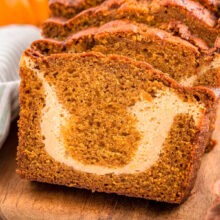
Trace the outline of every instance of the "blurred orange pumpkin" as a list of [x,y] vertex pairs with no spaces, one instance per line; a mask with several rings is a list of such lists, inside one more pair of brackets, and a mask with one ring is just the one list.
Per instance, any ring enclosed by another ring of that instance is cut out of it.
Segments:
[[42,23],[48,16],[48,0],[0,0],[0,25],[15,24],[31,24],[38,25]]

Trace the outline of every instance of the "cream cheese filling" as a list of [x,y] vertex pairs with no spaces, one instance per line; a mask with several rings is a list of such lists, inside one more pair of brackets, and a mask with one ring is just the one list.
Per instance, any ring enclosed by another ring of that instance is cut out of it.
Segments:
[[163,147],[163,144],[168,134],[173,123],[174,117],[178,114],[183,113],[188,113],[193,116],[193,117],[197,126],[200,121],[199,120],[204,108],[203,104],[195,103],[190,103],[184,102],[173,92],[168,89],[165,91],[159,91],[156,96],[152,101],[145,100],[142,98],[133,106],[128,108],[128,112],[134,116],[137,120],[136,129],[143,135],[135,155],[129,163],[123,167],[117,168],[110,168],[102,166],[84,164],[77,160],[76,160],[69,155],[63,143],[61,132],[61,128],[65,125],[71,115],[62,105],[59,101],[54,87],[49,85],[45,78],[43,73],[38,70],[34,69],[34,63],[28,58],[23,58],[22,61],[26,63],[26,65],[34,71],[42,82],[45,94],[45,105],[42,111],[41,123],[40,124],[41,132],[45,146],[45,150],[49,156],[51,156],[55,161],[60,162],[78,171],[101,175],[109,174],[111,173],[116,175],[121,174],[132,174],[142,172],[146,170],[156,163],[159,158],[159,155]]
[[217,54],[215,58],[210,64],[202,66],[200,70],[197,75],[193,75],[190,77],[183,78],[180,82],[181,85],[185,86],[189,86],[189,87],[193,86],[194,82],[198,79],[199,76],[205,75],[208,71],[212,69],[216,69],[220,67],[220,56],[218,55]]
[[180,113],[188,113],[193,116],[196,123],[198,123],[201,112],[202,106],[198,104],[183,102],[175,93],[168,90],[158,93],[156,98],[151,101],[143,100],[139,101],[133,106],[127,109],[133,116],[137,118],[137,129],[143,136],[141,140],[137,151],[134,157],[128,164],[123,167],[117,168],[111,168],[95,165],[86,165],[77,160],[73,159],[67,152],[62,139],[60,130],[62,126],[64,126],[70,115],[58,100],[56,93],[54,88],[50,86],[44,78],[42,73],[37,72],[38,76],[42,81],[46,97],[46,104],[42,111],[41,126],[41,133],[44,138],[45,150],[53,159],[73,168],[78,171],[102,175],[112,173],[117,174],[132,174],[144,171],[149,168],[158,160],[163,144],[172,125],[175,116]]

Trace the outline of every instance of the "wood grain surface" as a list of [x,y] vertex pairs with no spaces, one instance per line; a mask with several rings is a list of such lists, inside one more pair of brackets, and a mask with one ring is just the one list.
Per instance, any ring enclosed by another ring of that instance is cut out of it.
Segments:
[[[104,220],[116,219],[121,220],[137,219],[156,220],[172,219],[173,220],[200,220],[205,219],[206,212],[212,203],[213,198],[211,193],[213,184],[220,176],[220,146],[216,146],[211,152],[203,156],[202,163],[195,186],[189,199],[183,204],[179,206],[155,202],[142,199],[130,198],[113,194],[97,193],[93,193],[87,190],[76,189],[59,186],[40,183],[30,182],[21,179],[15,174],[16,165],[17,127],[13,122],[10,134],[4,146],[0,152],[0,219],[15,220],[71,220],[80,219],[91,220],[95,219]],[[214,137],[220,140],[220,117],[218,117]]]

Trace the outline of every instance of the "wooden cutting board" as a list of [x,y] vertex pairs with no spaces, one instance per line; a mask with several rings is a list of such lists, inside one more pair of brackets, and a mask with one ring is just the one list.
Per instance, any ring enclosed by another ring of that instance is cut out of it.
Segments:
[[[90,191],[40,183],[30,182],[21,179],[15,174],[16,164],[17,128],[14,122],[9,138],[0,152],[0,219],[17,220],[59,220],[82,219],[91,220],[95,219],[104,220],[116,219],[121,220],[137,219],[158,220],[170,219],[175,220],[200,220],[204,219],[208,208],[211,206],[213,198],[211,193],[214,182],[220,178],[220,144],[213,149],[210,153],[204,155],[195,186],[189,199],[183,204],[179,206],[155,202],[142,199],[130,198],[113,194],[97,193],[91,193]],[[214,136],[220,141],[220,113],[219,115]]]

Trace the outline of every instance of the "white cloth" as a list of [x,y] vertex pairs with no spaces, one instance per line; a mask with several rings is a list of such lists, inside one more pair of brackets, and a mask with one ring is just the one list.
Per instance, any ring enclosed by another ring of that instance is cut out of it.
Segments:
[[7,136],[10,126],[10,122],[18,115],[19,99],[18,101],[19,94],[18,92],[20,80],[19,77],[19,64],[20,58],[24,50],[30,46],[31,42],[38,39],[41,37],[39,29],[33,26],[27,25],[11,25],[11,26],[0,27],[0,148],[1,148]]

